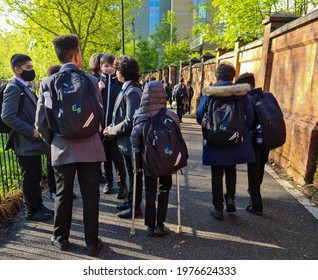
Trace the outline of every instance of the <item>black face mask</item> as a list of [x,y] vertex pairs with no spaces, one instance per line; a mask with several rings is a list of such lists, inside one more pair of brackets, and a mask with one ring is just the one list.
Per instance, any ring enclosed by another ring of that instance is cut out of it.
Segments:
[[35,71],[33,70],[23,70],[23,71],[20,75],[23,80],[28,81],[33,81],[35,78]]

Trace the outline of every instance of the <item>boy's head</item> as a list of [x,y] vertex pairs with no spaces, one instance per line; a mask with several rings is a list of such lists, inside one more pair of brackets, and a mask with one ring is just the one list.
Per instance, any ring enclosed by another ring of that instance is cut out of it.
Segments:
[[111,75],[115,74],[115,68],[113,66],[115,58],[115,56],[111,54],[103,54],[100,60],[100,69],[102,70],[103,74],[111,74]]
[[64,64],[69,62],[73,62],[74,63],[80,68],[82,65],[83,59],[82,61],[82,56],[80,48],[80,42],[78,36],[74,34],[70,34],[66,35],[62,35],[57,37],[53,39],[53,43],[56,54],[60,62]]
[[217,81],[227,81],[232,82],[235,76],[236,71],[235,70],[235,69],[231,64],[227,63],[220,63],[217,68],[215,74],[215,78],[216,76]]
[[60,68],[61,70],[61,65],[59,64],[55,64],[53,65],[52,65],[48,67],[46,72],[48,77],[58,72],[59,72]]
[[131,81],[138,82],[140,77],[141,77],[140,72],[140,67],[138,61],[134,58],[130,56],[124,55],[121,56],[115,59],[114,63],[114,67],[117,71],[117,76],[119,80],[124,82],[127,81]]
[[253,73],[249,73],[247,72],[243,74],[242,74],[238,77],[237,78],[235,82],[237,84],[242,84],[246,83],[250,85],[252,89],[255,88],[255,78]]
[[101,57],[104,55],[100,53],[97,54],[93,54],[90,58],[89,63],[89,69],[95,74],[99,74],[100,70],[100,63]]
[[22,54],[15,54],[11,57],[10,61],[10,65],[15,75],[25,81],[30,81],[34,80],[35,76],[35,72],[33,69],[33,64],[31,59],[29,56]]

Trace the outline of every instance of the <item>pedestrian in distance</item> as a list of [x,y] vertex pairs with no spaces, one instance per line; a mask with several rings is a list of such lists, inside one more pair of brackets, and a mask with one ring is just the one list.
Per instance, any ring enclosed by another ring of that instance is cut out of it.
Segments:
[[[72,218],[73,194],[73,189],[75,174],[77,174],[83,202],[83,215],[85,240],[88,256],[98,256],[103,246],[102,240],[98,237],[99,225],[99,167],[101,162],[105,161],[105,155],[99,132],[103,118],[103,109],[101,103],[101,99],[97,78],[80,70],[83,62],[79,38],[73,34],[57,36],[53,41],[55,52],[62,65],[60,71],[43,80],[40,85],[40,94],[37,108],[36,125],[43,139],[51,145],[51,155],[56,179],[57,189],[55,200],[55,207],[54,228],[51,243],[61,250],[68,250],[70,245],[69,238]],[[61,113],[60,101],[58,103],[58,94],[62,94],[63,109]],[[90,118],[86,120],[86,113],[89,107]],[[77,127],[77,123],[85,123],[84,126]],[[94,110],[90,111],[92,102],[94,102]],[[64,117],[60,121],[58,117],[62,113]],[[66,122],[74,118],[79,121]],[[76,98],[82,97],[81,102]],[[73,96],[77,99],[72,100]]]
[[[124,156],[126,166],[129,179],[130,187],[127,200],[122,204],[117,206],[117,209],[121,211],[117,215],[118,217],[127,219],[132,217],[132,211],[134,176],[131,153],[131,147],[130,136],[133,125],[133,116],[136,110],[139,108],[141,99],[142,91],[139,84],[140,72],[140,67],[138,62],[134,57],[123,55],[117,58],[116,58],[113,65],[116,70],[116,75],[119,81],[123,83],[122,88],[116,99],[112,116],[112,123],[104,129],[103,133],[106,138],[116,138],[117,145],[119,150]],[[142,198],[142,171],[137,173],[136,193],[135,216],[142,216],[141,206]]]
[[[99,85],[101,92],[105,114],[103,126],[103,129],[111,125],[112,121],[112,116],[116,99],[122,87],[123,83],[118,80],[116,76],[116,71],[113,66],[115,56],[111,54],[104,54],[100,60],[101,77]],[[118,176],[117,184],[118,186],[117,195],[117,199],[122,199],[126,197],[128,192],[126,184],[126,171],[124,159],[123,155],[119,151],[117,145],[116,137],[112,138],[107,138],[103,137],[103,143],[105,151],[106,158],[106,162],[104,162],[105,176],[106,182],[103,189],[104,194],[111,194],[113,191],[113,162]]]
[[184,113],[184,109],[186,104],[188,100],[188,91],[186,86],[184,83],[184,79],[185,78],[181,77],[178,84],[174,86],[173,92],[172,95],[174,101],[175,99],[177,106],[177,114],[179,118],[180,122],[182,122],[182,118]]
[[[162,236],[167,234],[171,231],[164,224],[166,217],[169,198],[169,194],[172,184],[172,175],[170,174],[160,177],[153,177],[148,171],[146,166],[143,166],[142,152],[144,149],[143,136],[146,123],[149,118],[156,116],[161,109],[166,108],[167,101],[166,98],[166,93],[162,84],[160,81],[150,81],[146,86],[143,92],[141,100],[141,105],[134,115],[134,126],[131,134],[132,152],[136,153],[135,157],[137,162],[136,165],[139,170],[144,167],[146,201],[145,210],[145,224],[148,228],[148,236]],[[179,127],[179,118],[173,111],[167,110],[167,116],[175,122]],[[156,205],[157,187],[158,189],[158,199],[157,210]],[[160,164],[165,165],[165,161]],[[159,183],[159,189],[158,186],[158,181]]]
[[[211,166],[212,188],[212,203],[214,207],[210,213],[217,219],[223,219],[224,198],[226,205],[226,211],[231,213],[236,211],[235,199],[236,187],[236,164],[249,163],[254,162],[255,158],[249,131],[252,125],[254,116],[252,105],[246,95],[250,89],[249,84],[237,85],[233,84],[233,80],[235,76],[235,70],[233,66],[229,64],[222,63],[217,68],[215,74],[217,82],[212,86],[203,88],[202,95],[197,111],[196,119],[199,124],[202,124],[203,119],[210,106],[218,101],[223,103],[224,106],[226,102],[238,102],[238,106],[241,106],[243,125],[243,136],[239,142],[228,145],[208,143],[207,139],[203,139],[203,152],[202,157],[203,165],[207,165]],[[226,192],[223,200],[223,176],[225,172],[225,176]],[[236,112],[231,112],[227,115],[233,115]],[[224,123],[224,130],[227,130]],[[212,122],[217,121],[213,119]]]
[[[256,113],[255,109],[254,120],[251,131],[253,146],[254,151],[256,160],[255,162],[248,163],[248,192],[250,195],[251,203],[246,206],[246,211],[258,215],[262,215],[263,211],[263,203],[261,193],[261,186],[263,179],[266,162],[267,163],[269,155],[269,150],[265,149],[262,145],[263,138],[262,134],[258,136],[259,132],[260,122]],[[251,90],[247,96],[250,100],[252,105],[255,106],[254,100],[257,100],[259,96],[263,96],[268,99],[281,111],[280,107],[276,99],[272,93],[267,92],[263,92],[262,87],[255,88],[255,78],[253,73],[245,73],[236,78],[235,84],[242,84],[246,83],[251,86]]]
[[2,120],[7,126],[11,128],[6,149],[13,149],[18,159],[22,177],[22,192],[26,213],[26,219],[34,221],[42,221],[50,219],[54,215],[54,211],[48,208],[43,205],[42,194],[40,184],[42,173],[41,155],[48,154],[48,146],[40,137],[38,130],[34,127],[36,111],[37,97],[29,83],[35,79],[35,72],[33,68],[32,60],[28,55],[22,54],[15,54],[10,58],[10,63],[14,76],[5,88],[4,92],[1,116]]
[[187,107],[186,109],[188,110],[186,110],[190,115],[191,111],[191,105],[192,99],[194,95],[194,91],[190,80],[188,80],[187,82],[188,98]]

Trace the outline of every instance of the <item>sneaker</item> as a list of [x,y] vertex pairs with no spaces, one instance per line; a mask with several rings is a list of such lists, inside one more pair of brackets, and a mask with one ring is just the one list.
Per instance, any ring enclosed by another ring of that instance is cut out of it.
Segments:
[[103,243],[101,239],[99,237],[98,239],[98,243],[95,245],[88,245],[87,248],[89,257],[90,256],[95,257],[99,255],[103,247]]
[[113,182],[106,182],[106,183],[103,189],[103,193],[106,194],[111,194],[113,190]]
[[252,205],[248,205],[247,207],[246,205],[246,211],[257,215],[260,216],[262,216],[263,212],[264,211],[254,209]]
[[[125,219],[129,219],[132,218],[132,210],[133,209],[129,208],[125,210],[118,213],[117,212],[117,217]],[[142,212],[140,208],[136,208],[135,211],[135,219],[136,217],[140,217],[142,216]]]
[[214,207],[211,211],[211,215],[215,217],[215,219],[219,220],[223,219],[223,211],[221,210],[216,210]]
[[53,235],[51,239],[51,244],[57,247],[62,251],[65,251],[69,249],[69,241],[67,240],[60,241],[56,240],[56,239]]
[[226,201],[226,211],[229,212],[236,212],[236,207],[235,202],[232,198],[228,198]]
[[162,236],[166,235],[170,233],[170,229],[168,227],[164,226],[156,226],[154,230],[154,234],[158,236]]

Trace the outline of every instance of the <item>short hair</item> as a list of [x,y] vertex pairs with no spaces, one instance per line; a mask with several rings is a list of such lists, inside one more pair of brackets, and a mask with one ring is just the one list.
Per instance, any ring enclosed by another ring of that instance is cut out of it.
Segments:
[[52,64],[54,65],[50,65],[47,69],[46,74],[47,72],[47,76],[50,76],[58,72],[60,71],[58,70],[60,70],[62,66],[59,64]]
[[182,76],[179,80],[179,83],[183,83],[184,82],[184,78]]
[[251,88],[255,88],[255,78],[253,73],[249,73],[247,72],[242,74],[236,79],[235,83],[238,84],[248,83],[251,87]]
[[110,54],[106,53],[108,54],[103,54],[100,60],[100,66],[101,66],[105,63],[107,63],[113,65],[115,58],[116,57],[112,54]]
[[90,70],[95,73],[98,73],[100,70],[100,63],[101,57],[104,55],[100,53],[96,53],[98,54],[94,54],[90,57],[89,64],[89,70]]
[[140,72],[140,67],[138,61],[134,58],[130,56],[125,55],[119,56],[121,57],[116,58],[113,65],[116,70],[120,72],[124,79],[124,81],[130,81],[138,82],[140,77],[141,77]]
[[61,63],[65,63],[70,62],[72,57],[75,53],[79,51],[80,46],[80,42],[78,36],[75,34],[70,34],[66,35],[62,35],[57,37],[53,39],[53,43],[56,55]]
[[22,54],[15,54],[11,57],[10,61],[10,65],[13,70],[16,67],[20,67],[25,64],[29,61],[33,61],[32,60],[28,55]]
[[215,75],[217,80],[224,81],[233,81],[236,72],[234,66],[228,63],[222,63],[220,64],[219,64],[216,70]]

